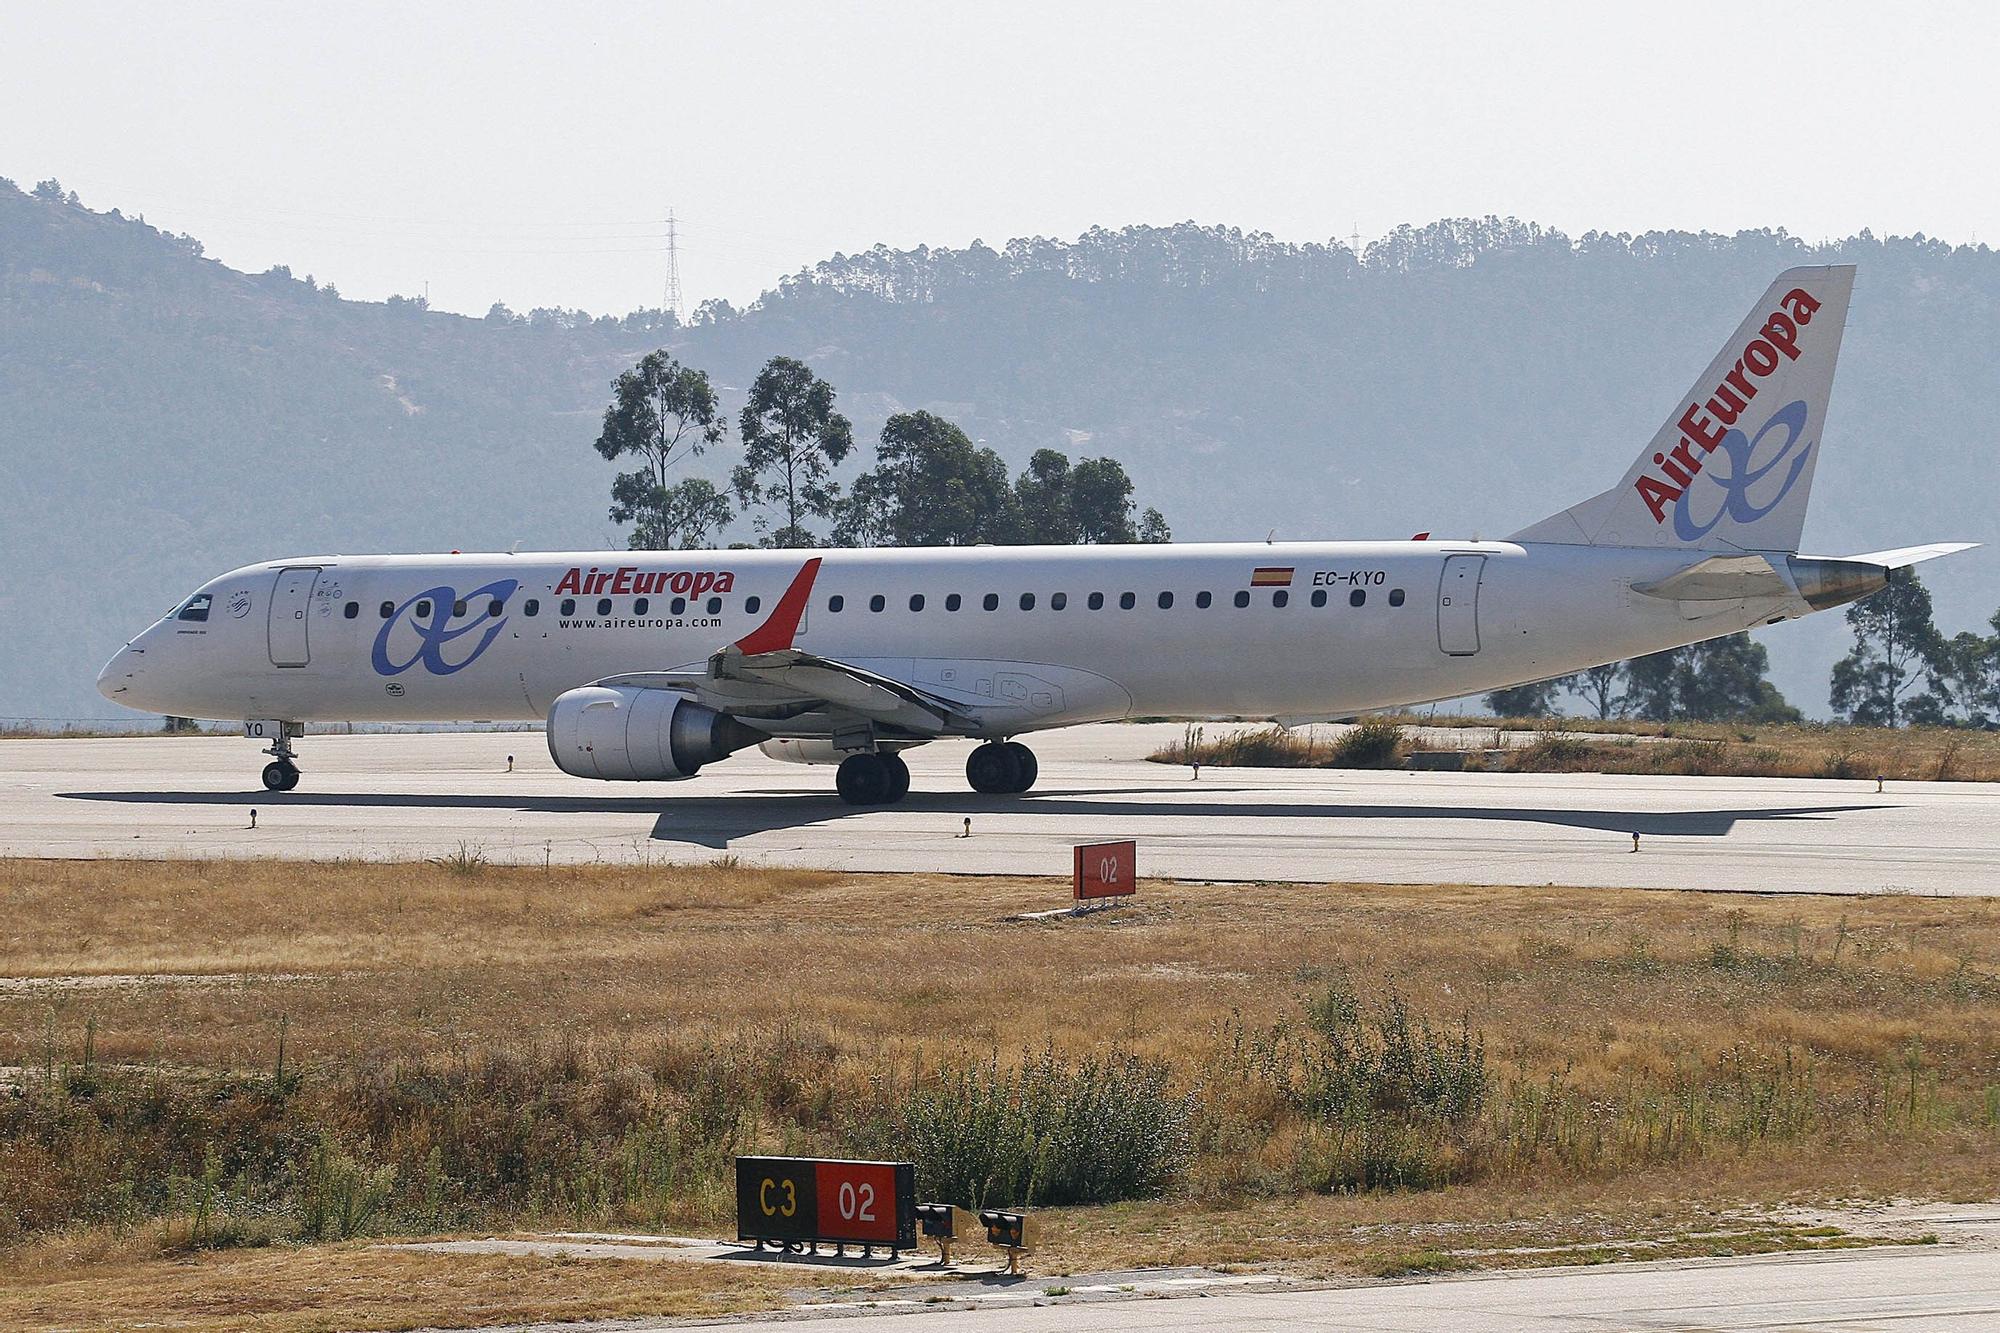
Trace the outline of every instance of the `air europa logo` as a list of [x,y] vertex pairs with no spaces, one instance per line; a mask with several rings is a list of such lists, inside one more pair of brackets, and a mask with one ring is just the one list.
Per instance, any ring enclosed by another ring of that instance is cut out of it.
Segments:
[[623,566],[607,571],[594,566],[587,570],[577,567],[570,568],[553,587],[555,595],[650,595],[666,592],[684,596],[699,597],[709,592],[726,593],[733,591],[734,571],[646,571],[634,566]]
[[[1772,415],[1750,440],[1735,426],[1759,391],[1758,381],[1772,375],[1783,362],[1798,359],[1802,328],[1810,324],[1821,303],[1803,289],[1794,289],[1786,294],[1705,402],[1689,403],[1678,420],[1682,438],[1666,452],[1652,455],[1662,476],[1642,473],[1634,485],[1657,523],[1664,522],[1670,506],[1675,514],[1677,536],[1690,541],[1713,529],[1725,513],[1737,522],[1747,522],[1768,512],[1788,493],[1805,466],[1812,443],[1792,454],[1807,415],[1804,401],[1793,402]],[[1731,459],[1732,471],[1727,475],[1710,474],[1725,490],[1725,503],[1704,525],[1691,516],[1688,497],[1693,479],[1703,473],[1718,447]],[[1747,499],[1747,489],[1786,456],[1794,457],[1792,468],[1774,498],[1759,508]],[[1777,454],[1760,467],[1752,465],[1759,443],[1777,426],[1788,427],[1789,435]]]
[[[381,676],[396,676],[421,663],[428,673],[441,676],[454,674],[472,664],[491,644],[506,624],[505,603],[521,585],[514,579],[501,579],[471,591],[462,599],[468,608],[459,625],[453,625],[455,605],[461,600],[452,586],[437,586],[416,594],[394,608],[377,633],[371,653],[372,668]],[[392,638],[406,645],[410,635],[396,633],[401,628],[414,633],[416,648],[400,661],[392,657]],[[454,643],[476,634],[480,635],[469,649],[446,650]]]

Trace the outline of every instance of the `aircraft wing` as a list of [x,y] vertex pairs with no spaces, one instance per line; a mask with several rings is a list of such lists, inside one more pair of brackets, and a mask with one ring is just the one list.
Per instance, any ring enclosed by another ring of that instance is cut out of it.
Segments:
[[689,695],[699,703],[750,722],[783,720],[813,712],[844,714],[903,733],[928,736],[973,729],[978,723],[954,703],[906,682],[797,648],[794,640],[821,563],[817,556],[806,562],[764,624],[710,656],[706,670],[625,674],[596,683],[673,689]]

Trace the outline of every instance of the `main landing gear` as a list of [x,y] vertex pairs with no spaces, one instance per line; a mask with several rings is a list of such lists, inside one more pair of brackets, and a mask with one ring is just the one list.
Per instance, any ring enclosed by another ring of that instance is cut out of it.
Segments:
[[907,796],[911,779],[907,765],[899,755],[889,751],[862,751],[850,755],[841,762],[836,773],[836,788],[842,799],[851,805],[892,804]]
[[263,753],[273,756],[273,761],[262,769],[263,786],[274,792],[292,791],[299,784],[301,773],[295,762],[292,730],[280,722],[276,728],[271,744]]
[[987,742],[974,749],[968,758],[966,767],[968,782],[975,791],[988,794],[1019,794],[1031,789],[1038,775],[1038,763],[1032,751],[1020,742]]

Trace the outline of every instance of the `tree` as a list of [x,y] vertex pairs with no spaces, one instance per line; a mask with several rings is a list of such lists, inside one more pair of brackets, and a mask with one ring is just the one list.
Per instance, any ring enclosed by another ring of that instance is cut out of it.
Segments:
[[1075,544],[1076,526],[1071,509],[1070,482],[1071,467],[1067,456],[1047,448],[1036,451],[1014,485],[1016,540],[1030,544]]
[[[608,461],[632,455],[641,461],[639,469],[618,475],[613,484],[612,522],[635,524],[629,543],[633,549],[671,549],[691,539],[705,544],[709,532],[729,521],[726,503],[711,483],[668,485],[669,469],[722,440],[724,429],[716,397],[705,372],[682,366],[664,350],[651,352],[613,382],[614,397],[594,447]],[[509,321],[514,318],[496,305]]]
[[1985,728],[2000,724],[2000,611],[1989,622],[1995,633],[1989,637],[1969,631],[1960,632],[1945,644],[1939,685],[1955,707],[1950,720],[1955,723]]
[[[1850,606],[1845,616],[1856,638],[1853,650],[1832,668],[1830,700],[1835,713],[1854,723],[1895,727],[1910,722],[1942,722],[1951,703],[1947,682],[1952,672],[1947,646],[1933,623],[1931,597],[1915,574],[1896,575],[1886,588]],[[1930,687],[1915,694],[1921,684]]]
[[1599,720],[1607,720],[1623,712],[1627,703],[1619,688],[1626,676],[1626,663],[1619,662],[1596,666],[1563,678],[1558,683],[1565,692],[1581,698]]
[[653,483],[646,472],[623,473],[614,481],[611,517],[615,522],[637,522],[627,544],[633,549],[705,549],[711,546],[714,534],[729,523],[734,514],[727,498],[706,478],[689,478],[663,488]]
[[1626,694],[1629,710],[1650,721],[1743,721],[1776,722],[1798,721],[1801,715],[1768,680],[1768,651],[1744,632],[1639,657],[1625,664]]
[[1550,717],[1556,714],[1557,680],[1548,680],[1498,689],[1486,695],[1485,702],[1490,711],[1501,717]]
[[[733,473],[732,484],[743,506],[779,511],[784,524],[769,535],[768,545],[783,547],[813,546],[818,540],[802,523],[807,516],[826,517],[833,512],[839,492],[829,473],[852,449],[850,421],[834,410],[834,390],[799,360],[782,356],[771,358],[756,378],[738,421],[745,461]],[[770,518],[759,514],[759,531],[768,531]]]
[[892,415],[882,429],[875,468],[857,478],[840,507],[833,537],[837,543],[856,545],[966,545],[1003,538],[1010,528],[1012,498],[1004,462],[992,450],[975,446],[958,426],[927,411]]
[[1053,449],[1036,450],[1014,485],[1014,541],[1036,544],[1170,542],[1171,532],[1159,510],[1148,508],[1137,525],[1133,519],[1132,483],[1121,464],[1109,457],[1085,459],[1072,466],[1068,458]]
[[1083,459],[1069,474],[1070,516],[1076,527],[1076,539],[1086,543],[1128,543],[1137,541],[1138,533],[1133,521],[1132,484],[1120,463],[1110,458]]

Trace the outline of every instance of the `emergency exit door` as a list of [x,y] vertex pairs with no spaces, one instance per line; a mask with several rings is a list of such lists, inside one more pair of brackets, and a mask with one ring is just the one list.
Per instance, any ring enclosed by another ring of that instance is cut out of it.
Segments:
[[303,667],[309,663],[309,616],[314,586],[320,573],[319,568],[289,568],[281,571],[277,578],[268,616],[268,640],[271,663],[279,667]]
[[1480,647],[1478,627],[1478,593],[1485,557],[1478,555],[1456,555],[1446,558],[1441,579],[1438,607],[1438,631],[1440,648],[1445,654],[1461,656],[1477,654]]

